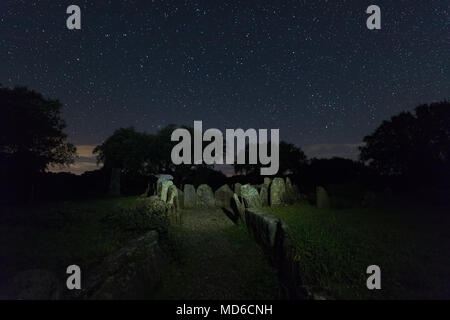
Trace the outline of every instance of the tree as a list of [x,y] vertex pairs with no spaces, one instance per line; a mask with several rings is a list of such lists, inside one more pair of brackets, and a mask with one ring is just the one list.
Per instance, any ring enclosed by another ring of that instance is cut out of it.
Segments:
[[414,178],[419,182],[439,183],[447,180],[450,169],[450,103],[446,101],[437,103],[421,105],[415,109],[415,114],[408,112],[403,112],[382,123],[373,134],[366,136],[364,140],[365,145],[360,148],[360,159],[382,175]]
[[[291,143],[281,141],[279,144],[279,169],[278,173],[282,175],[289,173],[298,174],[302,169],[307,162],[307,158],[304,152],[298,147]],[[235,161],[234,167],[235,173],[250,175],[259,175],[260,173],[261,164],[248,164],[249,154],[249,146],[247,143],[245,150],[245,158],[247,162],[246,164],[239,164]],[[270,155],[270,144],[268,144],[268,151]]]
[[111,195],[120,195],[120,177],[123,173],[130,174],[147,174],[152,169],[147,168],[153,164],[146,161],[153,142],[151,136],[144,133],[137,132],[133,127],[128,128],[122,128],[118,129],[100,145],[95,148],[93,152],[97,155],[97,161],[103,163],[105,169],[111,173],[110,192]]
[[34,178],[37,173],[43,172],[51,165],[67,165],[73,163],[76,152],[75,146],[66,142],[67,136],[63,131],[67,125],[60,115],[62,104],[57,100],[46,99],[40,94],[25,87],[8,88],[0,87],[0,108],[1,112],[0,123],[0,157],[3,178],[32,187]]

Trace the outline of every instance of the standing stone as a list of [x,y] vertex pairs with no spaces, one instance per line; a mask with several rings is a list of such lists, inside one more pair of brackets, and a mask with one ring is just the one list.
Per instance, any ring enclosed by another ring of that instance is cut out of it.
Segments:
[[246,208],[254,208],[261,207],[261,200],[258,192],[257,189],[249,184],[248,184],[241,186],[241,195],[243,199],[244,204]]
[[225,184],[217,190],[216,189],[215,196],[215,204],[217,207],[226,209],[230,211],[231,211],[231,199],[233,196],[233,192],[227,184]]
[[167,202],[167,199],[169,187],[173,185],[173,182],[169,180],[161,179],[163,180],[158,180],[158,195],[162,201]]
[[194,186],[190,184],[186,184],[184,187],[184,207],[187,208],[195,208],[197,205],[197,198],[195,188]]
[[178,195],[178,189],[175,185],[171,185],[168,190],[167,203],[168,212],[170,221],[173,223],[180,222],[181,220],[180,211],[180,207]]
[[179,207],[178,190],[176,186],[172,184],[172,185],[169,186],[167,196],[167,203],[168,205],[172,205],[177,211]]
[[[166,201],[167,199],[167,194],[168,188],[174,182],[170,181],[171,183],[171,184],[168,184],[169,180],[168,180],[164,178],[159,178],[156,183],[156,194],[161,200]],[[165,195],[165,199],[163,199],[163,192]],[[162,190],[165,189],[167,190]]]
[[265,184],[262,184],[260,192],[261,205],[264,206],[268,206],[269,204],[269,185]]
[[294,195],[296,201],[300,201],[304,200],[304,198],[300,191],[299,187],[297,185],[293,185],[293,189]]
[[323,187],[319,186],[316,189],[316,195],[317,207],[320,209],[325,209],[330,208],[330,200],[327,192]]
[[180,206],[180,208],[184,208],[184,192],[177,188],[178,194],[178,198]]
[[231,207],[236,217],[239,217],[243,220],[241,221],[245,221],[245,207],[243,203],[240,200],[237,194],[235,193],[234,193],[232,198],[231,199]]
[[272,179],[268,177],[265,177],[264,180],[264,184],[266,185],[270,185],[272,181]]
[[282,178],[276,177],[272,182],[270,186],[270,205],[273,206],[281,206],[285,204],[285,194],[286,190],[284,181]]
[[236,183],[234,186],[234,193],[236,193],[239,198],[241,195],[241,189],[242,185],[240,183]]
[[210,186],[209,186],[205,184],[201,184],[197,189],[197,207],[202,208],[211,208],[215,207],[215,201],[213,192]]
[[291,204],[292,204],[296,201],[295,197],[295,193],[292,182],[291,181],[289,177],[286,177],[286,182],[285,189],[286,187],[285,194],[285,199],[286,203]]

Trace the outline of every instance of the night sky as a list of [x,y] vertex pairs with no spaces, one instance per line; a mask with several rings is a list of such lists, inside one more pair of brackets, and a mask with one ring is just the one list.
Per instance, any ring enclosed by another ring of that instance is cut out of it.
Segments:
[[[297,144],[311,155],[329,155],[354,156],[354,147],[383,121],[402,110],[412,110],[417,104],[450,99],[450,0],[390,1],[337,0],[283,1],[81,1],[38,1],[0,0],[0,82],[4,86],[25,85],[51,98],[58,98],[64,104],[63,117],[68,123],[67,132],[72,143],[86,146],[99,144],[117,128],[130,126],[152,133],[170,123],[192,125],[194,120],[203,120],[203,128],[280,128],[281,139]],[[72,4],[80,5],[82,12],[82,30],[71,31],[66,28],[66,8]],[[366,28],[366,8],[372,4],[380,5],[382,12],[382,30],[371,31]]]

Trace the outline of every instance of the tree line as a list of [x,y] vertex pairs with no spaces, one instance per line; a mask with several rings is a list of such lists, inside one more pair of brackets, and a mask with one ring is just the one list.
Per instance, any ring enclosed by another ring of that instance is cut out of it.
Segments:
[[[61,117],[61,101],[45,98],[41,94],[23,87],[8,88],[0,86],[0,107],[2,116],[0,118],[0,154],[2,195],[8,195],[14,192],[28,194],[31,198],[36,185],[36,177],[45,172],[53,165],[67,166],[73,163],[76,156],[76,147],[67,141],[67,135],[63,132],[67,125]],[[365,168],[380,177],[394,177],[403,181],[407,184],[415,183],[422,186],[449,186],[450,176],[450,103],[445,101],[417,106],[413,111],[404,111],[381,123],[374,132],[364,137],[360,152],[359,161],[351,165],[353,171]],[[171,160],[171,151],[175,143],[171,141],[171,134],[178,126],[169,125],[154,134],[136,131],[133,127],[118,129],[94,150],[98,161],[111,178],[109,189],[114,194],[120,193],[120,176],[133,176],[148,177],[157,174],[169,174],[181,182],[189,177],[213,175],[221,176],[221,173],[210,173],[215,168],[205,165],[174,165]],[[302,175],[312,163],[317,167],[321,160],[308,159],[300,147],[281,141],[279,146],[280,152],[280,167],[279,174]],[[234,173],[250,177],[258,174],[260,165],[234,164]],[[342,159],[329,162],[328,168],[338,163],[345,167],[348,162]],[[192,128],[184,127],[192,132]]]

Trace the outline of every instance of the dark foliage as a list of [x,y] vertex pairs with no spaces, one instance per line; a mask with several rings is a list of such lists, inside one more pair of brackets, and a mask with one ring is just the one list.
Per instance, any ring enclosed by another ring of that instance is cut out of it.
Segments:
[[415,109],[415,114],[408,112],[403,112],[382,123],[373,134],[369,135],[364,138],[365,145],[360,148],[360,158],[379,174],[383,176],[394,176],[401,177],[405,184],[415,183],[424,185],[449,186],[450,170],[450,102],[445,102],[421,105]]

